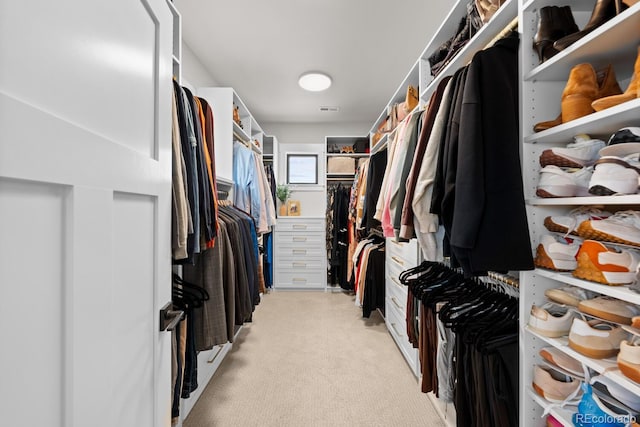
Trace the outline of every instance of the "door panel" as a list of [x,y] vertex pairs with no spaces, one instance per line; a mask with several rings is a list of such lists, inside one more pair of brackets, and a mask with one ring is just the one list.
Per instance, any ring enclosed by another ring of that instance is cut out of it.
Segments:
[[[114,193],[113,214],[113,291],[111,297],[112,312],[119,313],[112,320],[111,328],[112,338],[111,352],[115,386],[113,390],[112,409],[116,416],[115,425],[134,425],[144,427],[153,427],[154,365],[153,351],[154,334],[158,327],[154,320],[154,274],[155,200],[149,196],[118,193]],[[136,382],[130,381],[131,373],[135,373]]]
[[0,131],[0,314],[13,327],[1,329],[0,340],[18,351],[0,351],[0,366],[5,367],[5,376],[0,383],[2,425],[25,426],[105,427],[112,426],[170,426],[170,333],[158,332],[158,311],[171,297],[171,81],[172,17],[164,0],[105,2],[66,1],[64,5],[42,0],[23,2],[0,0]]
[[[66,189],[60,186],[14,181],[0,178],[0,207],[3,219],[0,223],[0,310],[4,325],[0,329],[0,340],[3,344],[0,358],[5,368],[0,386],[1,405],[21,414],[20,425],[38,425],[63,426],[63,377],[64,337],[63,331],[65,283],[64,279],[63,256],[64,239],[63,230]],[[31,219],[28,224],[22,221],[26,213]],[[38,409],[34,411],[33,402],[38,402]]]

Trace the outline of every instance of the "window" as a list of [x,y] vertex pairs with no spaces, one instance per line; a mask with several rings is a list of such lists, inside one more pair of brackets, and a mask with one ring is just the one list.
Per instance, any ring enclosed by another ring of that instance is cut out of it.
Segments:
[[318,184],[318,154],[287,154],[287,184]]

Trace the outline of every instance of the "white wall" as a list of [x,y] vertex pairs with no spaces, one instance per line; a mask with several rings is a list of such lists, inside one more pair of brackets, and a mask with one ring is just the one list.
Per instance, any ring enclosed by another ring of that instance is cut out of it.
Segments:
[[301,216],[324,216],[326,212],[326,200],[325,177],[326,169],[325,148],[325,136],[363,136],[367,135],[374,119],[370,122],[352,123],[269,123],[261,124],[266,133],[277,137],[279,146],[278,151],[278,164],[277,179],[278,183],[284,183],[286,179],[286,153],[315,153],[319,155],[318,163],[318,186],[293,187],[291,199],[301,201]]
[[182,71],[182,84],[193,89],[200,87],[214,87],[219,86],[217,81],[200,61],[199,59],[187,44],[182,40],[182,55],[181,59]]

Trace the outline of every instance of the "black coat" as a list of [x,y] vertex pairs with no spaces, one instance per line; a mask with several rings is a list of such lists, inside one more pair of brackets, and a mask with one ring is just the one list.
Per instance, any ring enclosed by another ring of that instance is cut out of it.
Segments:
[[455,196],[450,238],[450,242],[453,253],[464,269],[466,274],[480,274],[485,271],[529,270],[534,268],[523,193],[523,186],[519,154],[520,136],[519,132],[518,39],[515,34],[497,42],[493,47],[477,53],[468,67],[460,115]]

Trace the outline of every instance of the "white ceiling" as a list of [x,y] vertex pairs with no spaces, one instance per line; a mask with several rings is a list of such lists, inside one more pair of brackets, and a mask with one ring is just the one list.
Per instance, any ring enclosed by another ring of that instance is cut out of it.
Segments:
[[[233,87],[260,123],[372,122],[377,118],[455,2],[450,0],[226,0],[183,0],[175,2],[182,16],[184,41],[193,51],[220,85]],[[322,93],[305,92],[297,84],[298,77],[307,70],[321,70],[332,76],[334,86]],[[338,113],[319,112],[319,106],[340,106]]]

